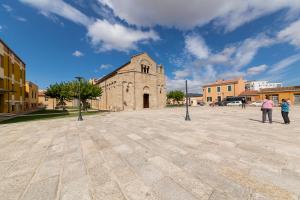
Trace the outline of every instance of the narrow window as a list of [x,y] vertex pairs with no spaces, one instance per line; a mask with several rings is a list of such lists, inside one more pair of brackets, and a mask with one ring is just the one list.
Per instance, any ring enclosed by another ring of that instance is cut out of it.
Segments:
[[221,87],[219,85],[217,88],[217,92],[221,92]]
[[0,67],[4,68],[4,60],[2,55],[0,55]]
[[228,91],[232,91],[232,86],[230,85],[227,86]]
[[211,88],[208,88],[208,93],[211,93]]

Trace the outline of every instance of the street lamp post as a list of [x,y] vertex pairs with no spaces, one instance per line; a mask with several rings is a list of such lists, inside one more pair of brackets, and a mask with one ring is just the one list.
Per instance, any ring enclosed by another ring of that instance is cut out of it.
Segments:
[[81,80],[84,78],[82,77],[74,77],[78,80],[79,84],[79,92],[77,93],[79,93],[78,97],[79,105],[79,110],[78,121],[83,121],[82,115],[81,112],[81,95],[80,97],[81,91]]
[[187,84],[187,80],[185,81],[186,89],[186,115],[185,119],[186,121],[190,121],[191,120],[189,115],[188,104],[188,93]]

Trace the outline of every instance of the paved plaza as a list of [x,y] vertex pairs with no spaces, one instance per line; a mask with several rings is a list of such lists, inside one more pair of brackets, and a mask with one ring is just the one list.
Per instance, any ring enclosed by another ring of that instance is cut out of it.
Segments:
[[175,200],[216,199],[220,200],[235,199],[241,200],[246,199],[278,199],[282,200],[295,199],[300,199],[300,108],[293,108],[291,114],[291,125],[283,125],[279,110],[274,110],[274,124],[264,124],[260,123],[261,113],[259,108],[248,108],[244,111],[240,108],[220,107],[211,108],[207,107],[194,107],[190,111],[192,121],[184,122],[185,113],[184,108],[168,108],[160,110],[148,110],[133,112],[127,112],[107,113],[85,117],[85,121],[77,122],[75,118],[69,118],[0,125],[0,200],[141,200]]

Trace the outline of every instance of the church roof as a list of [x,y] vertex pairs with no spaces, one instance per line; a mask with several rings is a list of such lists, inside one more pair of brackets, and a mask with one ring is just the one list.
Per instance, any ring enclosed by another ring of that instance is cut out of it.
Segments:
[[121,66],[110,73],[108,74],[96,81],[97,84],[104,81],[105,80],[111,77],[116,74],[117,74],[117,71],[121,69],[127,65],[131,63],[131,61],[130,61],[126,63]]
[[[118,71],[127,65],[131,63],[131,61],[130,61],[126,63],[116,69],[110,73],[101,78],[97,80],[96,79],[96,84],[100,84],[98,83],[102,82],[107,79],[111,77],[116,74],[117,74],[117,70]],[[136,54],[132,56],[131,57],[131,58],[142,55],[142,54],[146,54],[152,59],[146,52],[141,52],[143,53]]]

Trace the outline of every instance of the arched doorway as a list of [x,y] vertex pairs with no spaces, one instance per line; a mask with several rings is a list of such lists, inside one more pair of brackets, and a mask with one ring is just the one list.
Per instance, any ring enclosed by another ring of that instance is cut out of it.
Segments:
[[150,108],[149,93],[149,87],[147,86],[145,86],[143,90],[143,108]]

